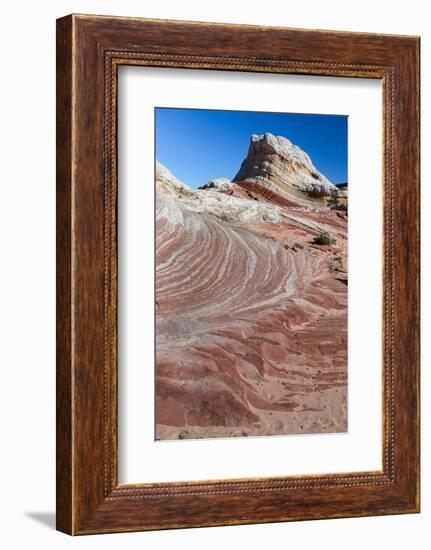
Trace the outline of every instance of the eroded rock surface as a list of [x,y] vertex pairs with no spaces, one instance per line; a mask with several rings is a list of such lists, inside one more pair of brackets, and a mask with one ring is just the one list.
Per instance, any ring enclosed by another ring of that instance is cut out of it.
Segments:
[[[305,176],[312,163],[306,154],[296,148],[292,171],[275,177],[274,158],[261,159],[253,173],[257,186],[248,189],[244,182],[251,182],[249,164],[244,161],[239,182],[230,183],[230,188],[213,186],[194,191],[178,180],[163,166],[157,165],[156,185],[156,438],[163,439],[271,435],[306,433],[340,432],[347,430],[347,215],[328,207],[321,195],[310,197]],[[258,148],[259,155],[283,157],[285,144],[265,136],[262,141],[271,143],[266,149]],[[333,246],[315,245],[313,239],[325,231],[337,240]],[[332,195],[332,185],[325,179],[311,177]],[[258,176],[264,172],[265,185]],[[282,153],[274,152],[277,144]]]
[[315,168],[309,156],[297,146],[284,137],[267,133],[262,135],[252,135],[248,153],[233,181],[244,187],[258,190],[259,188],[268,189],[279,194],[287,199],[306,204],[310,204],[308,197],[314,198],[325,197],[333,195],[337,196],[341,193],[330,181]]
[[225,192],[229,192],[232,188],[232,182],[227,178],[214,178],[216,179],[212,179],[205,184],[199,187],[199,189],[213,189],[219,191]]

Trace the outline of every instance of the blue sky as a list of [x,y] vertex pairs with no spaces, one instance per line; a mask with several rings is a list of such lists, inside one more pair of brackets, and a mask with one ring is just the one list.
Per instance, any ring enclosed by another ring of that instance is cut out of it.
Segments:
[[316,168],[334,183],[347,182],[347,116],[231,111],[156,108],[156,157],[163,164],[179,179],[191,187],[195,188],[214,178],[221,177],[233,178],[239,169],[241,162],[246,157],[251,134],[262,134],[266,132],[286,137],[309,154]]

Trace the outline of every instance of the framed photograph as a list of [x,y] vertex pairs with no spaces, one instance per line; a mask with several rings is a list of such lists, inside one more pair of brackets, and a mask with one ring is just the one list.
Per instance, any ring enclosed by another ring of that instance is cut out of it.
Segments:
[[75,15],[57,20],[57,529],[71,535],[419,512],[419,37]]

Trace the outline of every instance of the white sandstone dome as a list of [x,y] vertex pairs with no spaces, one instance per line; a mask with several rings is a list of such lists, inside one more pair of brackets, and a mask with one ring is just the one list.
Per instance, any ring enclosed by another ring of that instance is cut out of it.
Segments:
[[299,192],[313,198],[328,196],[339,196],[339,189],[316,169],[307,153],[283,136],[275,136],[269,133],[261,135],[252,135],[247,155],[233,181],[238,182],[244,182],[244,188],[247,182],[259,184],[276,193],[292,198],[292,194],[297,197]]

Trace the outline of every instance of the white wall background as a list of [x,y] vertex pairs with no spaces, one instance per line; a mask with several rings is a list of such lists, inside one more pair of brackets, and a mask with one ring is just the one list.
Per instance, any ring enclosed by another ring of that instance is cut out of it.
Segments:
[[[0,89],[0,146],[1,154],[0,235],[1,265],[0,304],[1,364],[3,377],[0,390],[1,447],[0,538],[4,548],[34,547],[47,549],[78,548],[186,548],[191,550],[241,546],[249,549],[271,547],[354,549],[383,546],[393,549],[429,548],[425,538],[431,522],[430,427],[431,398],[430,383],[431,338],[423,338],[422,373],[423,400],[422,415],[423,437],[422,514],[417,515],[174,531],[71,538],[54,531],[55,363],[55,19],[71,12],[194,20],[422,35],[422,152],[431,151],[430,99],[431,95],[431,35],[427,2],[410,0],[408,4],[395,0],[348,2],[344,0],[302,0],[298,2],[267,0],[263,3],[250,0],[206,2],[194,0],[144,2],[136,0],[63,0],[36,2],[16,0],[3,5],[0,32],[2,59],[2,85]],[[423,335],[431,331],[430,255],[431,215],[431,172],[427,157],[423,154],[422,178],[423,306],[422,321]]]

